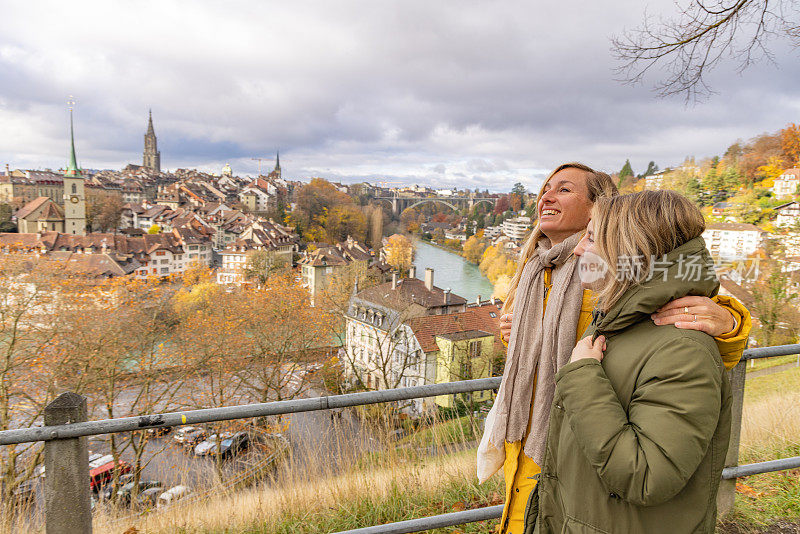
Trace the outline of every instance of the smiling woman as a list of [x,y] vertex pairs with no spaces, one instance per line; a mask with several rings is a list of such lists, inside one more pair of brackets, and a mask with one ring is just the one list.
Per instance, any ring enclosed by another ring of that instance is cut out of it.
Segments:
[[[498,396],[486,422],[485,432],[478,451],[478,477],[482,482],[503,467],[506,484],[506,496],[501,528],[502,534],[522,534],[524,527],[524,512],[539,472],[554,393],[556,372],[568,363],[573,349],[591,323],[594,300],[591,290],[582,288],[575,251],[590,219],[592,207],[601,197],[616,197],[617,191],[610,176],[577,162],[558,166],[550,175],[541,189],[537,207],[539,223],[526,244],[507,298],[500,328],[509,339],[505,368]],[[707,322],[682,323],[673,318],[667,324],[704,331],[715,337],[726,364],[735,363],[740,358],[749,329],[746,310],[737,303],[725,299],[723,307],[708,297],[694,296],[699,302],[683,303],[678,299],[667,305],[689,306],[717,310]]]

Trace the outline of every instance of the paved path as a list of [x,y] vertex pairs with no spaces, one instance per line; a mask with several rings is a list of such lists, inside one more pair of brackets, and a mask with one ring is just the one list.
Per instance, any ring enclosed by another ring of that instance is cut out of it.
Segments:
[[768,375],[792,369],[798,367],[796,362],[792,362],[780,365],[752,371],[748,371],[746,374],[746,379],[756,378],[760,376]]

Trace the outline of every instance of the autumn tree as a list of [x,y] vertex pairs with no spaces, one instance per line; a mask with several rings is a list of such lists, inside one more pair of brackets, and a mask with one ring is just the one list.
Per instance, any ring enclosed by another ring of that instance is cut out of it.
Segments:
[[420,214],[416,209],[412,208],[407,208],[400,214],[400,220],[406,232],[411,232],[418,231],[419,229],[418,219]]
[[783,160],[775,156],[771,156],[768,160],[766,164],[758,167],[757,172],[758,177],[766,182],[762,185],[765,187],[770,187],[774,184],[774,180],[782,174],[784,169],[784,164]]
[[351,236],[359,240],[364,240],[366,235],[367,223],[366,217],[359,207],[352,203],[338,205],[329,209],[324,220],[324,226],[328,235],[329,241],[333,243],[342,241]]
[[800,165],[800,125],[793,123],[781,130],[781,146],[784,158],[790,166],[796,166]]
[[13,209],[11,205],[7,203],[0,203],[0,233],[12,233],[17,231],[17,227],[15,223],[11,220],[13,213]]
[[510,207],[514,212],[521,210],[524,206],[524,201],[525,195],[527,191],[523,184],[517,181],[512,188],[509,201]]
[[380,205],[371,204],[366,206],[364,211],[367,221],[368,226],[369,246],[377,250],[381,245],[383,236],[384,220],[384,215],[383,210]]
[[[197,292],[195,287],[176,295],[175,310],[179,321],[174,334],[175,357],[190,371],[186,378],[189,386],[183,399],[187,407],[202,408],[219,407],[245,403],[249,397],[239,374],[248,363],[250,347],[246,340],[245,318],[240,313],[240,305],[234,297],[219,286],[215,288],[208,286]],[[210,432],[218,435],[233,428],[234,423],[215,423],[208,426]],[[220,455],[216,454],[214,464],[218,477],[222,478],[222,463]]]
[[[65,388],[81,393],[83,373],[70,352],[64,350],[57,340],[61,315],[72,300],[70,294],[72,285],[63,279],[60,265],[25,254],[5,254],[0,257],[0,373],[0,430],[29,427],[40,422],[45,406]],[[41,443],[0,446],[0,506],[6,507],[4,517],[9,519],[20,487],[34,476],[34,470],[44,457]]]
[[309,364],[317,362],[321,346],[325,346],[324,340],[329,339],[334,322],[331,313],[318,307],[312,307],[307,289],[298,282],[291,271],[284,271],[271,276],[262,287],[254,289],[243,289],[235,300],[237,313],[241,319],[240,326],[243,330],[242,343],[248,347],[248,363],[238,369],[243,388],[260,402],[276,401],[290,399],[305,392],[308,384],[306,380]]
[[93,230],[106,231],[116,229],[120,224],[123,207],[123,203],[120,195],[92,188],[87,188],[86,193],[86,220],[87,228]]
[[798,310],[800,299],[793,285],[790,273],[784,272],[777,257],[760,262],[761,277],[752,285],[753,304],[751,309],[753,316],[758,318],[760,325],[757,332],[757,337],[761,346],[771,346],[781,342],[793,342],[800,317]]
[[249,281],[254,282],[260,287],[264,285],[272,274],[286,267],[289,261],[285,256],[270,250],[254,250],[247,254],[245,265],[242,269],[242,273],[245,279]]
[[781,137],[777,134],[764,133],[753,138],[743,149],[743,154],[739,159],[739,166],[741,172],[747,180],[747,184],[751,187],[758,176],[758,168],[768,164],[770,159],[774,157],[780,158],[783,154],[783,150],[781,146]]
[[485,249],[479,267],[480,271],[494,284],[494,296],[505,299],[509,283],[516,270],[516,263],[505,254],[502,244],[489,246]]
[[413,244],[409,238],[400,234],[395,234],[387,238],[387,243],[384,247],[384,251],[386,262],[399,272],[401,275],[405,275],[413,264],[414,254],[414,248]]
[[463,253],[464,258],[473,263],[478,264],[482,260],[484,252],[488,244],[482,239],[475,236],[470,236],[465,242],[463,246]]
[[499,215],[510,209],[510,204],[509,199],[507,195],[502,195],[504,196],[499,197],[496,202],[493,211],[494,214]]

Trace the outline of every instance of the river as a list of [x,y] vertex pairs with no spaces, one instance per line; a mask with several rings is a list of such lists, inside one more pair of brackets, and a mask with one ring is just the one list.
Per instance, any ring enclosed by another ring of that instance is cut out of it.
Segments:
[[414,263],[417,273],[417,278],[424,279],[425,269],[429,267],[434,269],[434,285],[443,288],[450,288],[452,292],[465,298],[469,301],[474,301],[479,294],[485,300],[491,296],[493,289],[491,282],[481,274],[478,266],[467,261],[456,253],[442,249],[420,240],[415,240],[416,252]]

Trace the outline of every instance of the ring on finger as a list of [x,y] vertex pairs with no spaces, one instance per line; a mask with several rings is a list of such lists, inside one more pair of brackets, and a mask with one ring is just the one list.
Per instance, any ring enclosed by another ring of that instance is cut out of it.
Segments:
[[696,322],[697,321],[697,317],[696,313],[693,317],[693,322]]
[[684,309],[685,314],[689,315],[689,307],[687,306],[685,306]]

